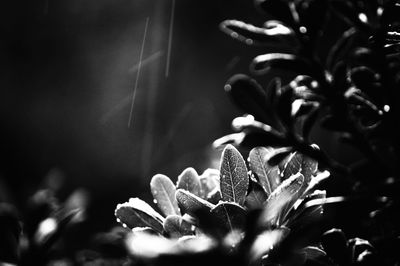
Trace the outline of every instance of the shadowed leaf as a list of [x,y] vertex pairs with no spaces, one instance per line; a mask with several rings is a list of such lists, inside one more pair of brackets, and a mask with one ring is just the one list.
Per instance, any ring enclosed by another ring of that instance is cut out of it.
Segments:
[[177,189],[184,189],[196,195],[196,196],[200,196],[200,187],[201,189],[200,179],[195,169],[191,168],[187,168],[179,175],[177,183]]
[[251,150],[249,154],[249,166],[252,171],[258,176],[258,180],[268,196],[278,187],[280,181],[279,174],[279,166],[272,166],[267,162],[272,153],[274,149],[270,147],[269,148],[263,147],[256,147]]
[[234,103],[245,112],[254,115],[257,120],[262,121],[268,121],[267,107],[266,94],[262,88],[255,80],[250,78],[246,75],[242,74],[236,74],[228,80],[224,88],[226,92],[230,95]]
[[150,183],[151,191],[152,195],[155,200],[158,207],[165,216],[172,215],[174,214],[179,215],[180,213],[177,202],[175,196],[176,190],[175,186],[170,179],[166,176],[161,174],[156,174],[152,179]]
[[220,186],[222,198],[224,201],[237,203],[242,206],[243,206],[249,183],[245,161],[239,151],[231,145],[227,145],[224,150],[221,157],[220,174]]
[[322,246],[332,260],[339,265],[343,265],[347,264],[350,260],[350,255],[348,251],[347,250],[347,240],[342,230],[334,228],[324,233],[321,238],[321,242]]
[[219,226],[223,231],[228,232],[234,229],[243,229],[245,224],[246,212],[244,208],[237,204],[232,202],[220,202],[211,210],[211,214],[212,214],[220,221]]
[[186,235],[192,235],[194,231],[193,229],[193,225],[188,222],[181,217],[182,216],[175,215],[171,215],[167,217],[166,218],[163,225],[165,232],[171,237],[175,238],[179,238]]
[[250,181],[250,190],[247,196],[246,195],[245,206],[248,209],[254,209],[261,208],[267,199],[268,195],[263,188],[258,182],[252,178]]
[[185,190],[179,189],[178,189],[176,193],[176,198],[180,208],[181,209],[183,213],[187,213],[191,215],[192,215],[199,209],[203,209],[209,211],[214,207],[214,205],[203,199]]
[[128,228],[132,229],[136,227],[149,227],[160,233],[164,232],[163,231],[163,222],[164,218],[159,214],[149,205],[145,202],[137,198],[131,198],[129,201],[122,204],[118,204],[115,211],[115,215],[118,221]]

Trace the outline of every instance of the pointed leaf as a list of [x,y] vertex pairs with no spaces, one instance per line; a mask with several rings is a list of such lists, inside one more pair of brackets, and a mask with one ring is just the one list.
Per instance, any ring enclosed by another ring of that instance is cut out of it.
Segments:
[[338,62],[340,60],[347,54],[355,39],[355,33],[357,32],[355,28],[351,28],[346,31],[343,34],[336,42],[332,47],[328,54],[327,59],[327,65],[328,69],[333,70],[334,67]]
[[183,213],[187,213],[191,215],[192,215],[199,209],[203,209],[207,211],[210,211],[214,206],[214,205],[203,199],[187,191],[182,189],[178,189],[176,193],[176,198],[181,209]]
[[224,150],[221,157],[220,174],[220,186],[222,198],[224,201],[237,203],[242,206],[243,206],[249,183],[247,172],[247,168],[244,160],[242,156],[236,148],[231,145],[227,145]]
[[155,200],[158,207],[165,216],[176,214],[176,215],[180,215],[180,213],[177,202],[175,196],[176,190],[175,186],[170,179],[166,176],[161,174],[156,174],[152,179],[150,183],[151,191],[152,195]]
[[260,217],[260,226],[268,228],[279,226],[283,221],[280,220],[293,205],[298,198],[298,191],[302,188],[304,181],[304,176],[299,173],[283,181],[279,187],[271,194],[267,200],[266,204],[262,213]]
[[177,185],[177,189],[184,189],[196,195],[196,196],[200,196],[200,190],[201,188],[200,179],[195,169],[194,169],[190,167],[184,170],[178,178]]
[[268,161],[274,149],[270,147],[266,148],[267,147],[256,147],[251,150],[249,154],[249,166],[253,173],[257,174],[258,180],[268,196],[278,187],[280,181],[279,172],[279,166],[271,166]]
[[224,232],[228,232],[237,229],[243,229],[245,224],[246,212],[244,208],[237,204],[232,202],[220,202],[211,210],[211,214],[213,215],[220,221],[219,226]]
[[193,225],[191,224],[185,220],[180,216],[176,215],[171,215],[167,217],[166,218],[163,225],[165,231],[170,237],[175,238],[179,238],[186,235],[193,235],[194,231]]
[[163,229],[163,222],[164,218],[159,214],[149,205],[145,202],[137,198],[131,198],[129,201],[122,204],[118,204],[115,211],[115,215],[118,222],[119,222],[126,227],[132,229],[136,227],[149,227],[153,229],[159,233],[162,233]]

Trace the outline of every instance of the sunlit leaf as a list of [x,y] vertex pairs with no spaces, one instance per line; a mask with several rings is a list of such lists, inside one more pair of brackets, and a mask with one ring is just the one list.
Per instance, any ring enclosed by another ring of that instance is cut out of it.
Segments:
[[187,191],[182,189],[178,189],[176,193],[176,198],[178,202],[179,206],[183,213],[187,213],[191,215],[192,215],[199,209],[203,209],[209,211],[214,207],[214,205],[207,201]]
[[162,234],[163,228],[163,222],[164,218],[159,214],[149,205],[145,202],[137,198],[131,198],[129,201],[122,204],[118,204],[115,211],[115,215],[117,219],[117,221],[131,229],[137,227],[149,227]]
[[265,27],[257,27],[240,21],[234,20],[224,20],[220,25],[220,29],[225,33],[237,40],[245,43],[249,45],[277,45],[295,48],[298,44],[296,37],[292,29],[287,27],[278,21],[269,21],[263,25]]
[[299,173],[283,181],[273,192],[268,198],[263,211],[260,217],[259,226],[267,228],[273,228],[281,223],[280,218],[284,216],[288,212],[295,202],[299,197],[298,192],[302,187],[304,183],[304,176]]
[[150,183],[151,192],[156,203],[158,207],[165,216],[172,215],[174,214],[179,215],[180,213],[177,202],[175,196],[176,190],[175,186],[170,179],[166,176],[161,174],[156,174],[152,179]]
[[237,204],[233,202],[220,202],[211,210],[211,214],[213,214],[219,221],[219,227],[223,230],[227,232],[236,229],[243,229],[245,224],[246,212],[244,208]]
[[297,56],[293,54],[281,53],[270,53],[266,54],[260,55],[254,58],[250,66],[250,69],[254,74],[261,75],[268,73],[272,68],[276,68],[285,70],[289,71],[293,71],[302,74],[311,74],[312,76],[313,71],[309,63],[304,59]]
[[194,231],[193,225],[188,222],[178,215],[169,215],[171,216],[167,216],[163,224],[164,229],[167,234],[171,237],[175,238],[179,238],[186,235],[192,235]]
[[257,236],[250,249],[250,254],[249,254],[251,262],[255,262],[260,261],[263,256],[267,254],[279,244],[285,237],[290,231],[290,230],[284,227],[280,227],[280,228],[265,231]]
[[269,165],[268,161],[274,149],[270,147],[269,148],[263,147],[256,147],[251,150],[249,154],[249,166],[252,171],[256,174],[260,183],[268,196],[274,191],[279,184],[280,180],[279,173],[279,167],[275,165],[275,166]]
[[177,189],[184,189],[196,195],[196,196],[200,196],[200,192],[201,188],[200,179],[195,169],[194,169],[190,167],[184,170],[178,177],[177,185]]
[[298,152],[294,152],[287,157],[280,165],[281,175],[284,180],[298,173],[303,174],[305,178],[305,182],[308,184],[311,180],[312,175],[316,173],[318,165],[317,161],[309,157]]
[[236,148],[231,145],[227,145],[222,153],[221,159],[220,172],[220,186],[222,198],[225,201],[238,203],[239,205],[243,206],[249,183],[246,164],[242,156]]

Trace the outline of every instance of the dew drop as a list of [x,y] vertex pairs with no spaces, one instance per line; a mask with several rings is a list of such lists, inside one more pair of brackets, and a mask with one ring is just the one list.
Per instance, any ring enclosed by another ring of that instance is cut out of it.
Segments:
[[237,32],[232,32],[231,35],[232,38],[238,38],[239,36]]
[[155,199],[153,199],[154,204],[157,204],[157,200]]
[[385,112],[389,112],[390,110],[390,106],[389,105],[385,105],[384,104],[383,109]]
[[307,28],[303,26],[302,25],[299,29],[300,32],[304,34],[307,33]]
[[364,23],[367,23],[368,21],[368,19],[365,13],[360,13],[358,16],[359,20]]

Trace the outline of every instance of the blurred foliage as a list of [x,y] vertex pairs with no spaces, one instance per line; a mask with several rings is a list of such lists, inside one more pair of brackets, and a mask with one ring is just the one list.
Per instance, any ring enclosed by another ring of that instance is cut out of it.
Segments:
[[[264,54],[256,56],[250,64],[250,73],[258,79],[267,78],[266,86],[246,74],[237,74],[228,80],[225,89],[233,101],[245,114],[233,120],[232,127],[236,131],[213,142],[216,148],[223,147],[219,169],[208,169],[200,175],[192,168],[185,169],[178,177],[175,184],[167,175],[158,174],[153,176],[150,183],[150,190],[158,210],[137,197],[116,206],[115,215],[121,225],[93,237],[93,247],[74,251],[72,256],[53,253],[60,240],[59,236],[85,209],[84,201],[78,199],[78,204],[60,204],[49,189],[39,190],[31,200],[35,207],[21,220],[16,208],[9,204],[0,204],[0,258],[3,262],[43,265],[236,265],[400,265],[399,189],[400,177],[398,168],[400,148],[398,127],[400,75],[400,2],[392,0],[351,1],[343,0],[255,0],[256,7],[269,19],[260,27],[236,20],[225,20],[220,25],[221,30],[236,40],[250,47],[265,49]],[[363,155],[362,160],[350,165],[341,164],[312,141],[312,132],[317,124],[332,134],[339,134],[341,141],[358,149]],[[343,187],[338,195],[330,195],[330,188],[336,183]]]

